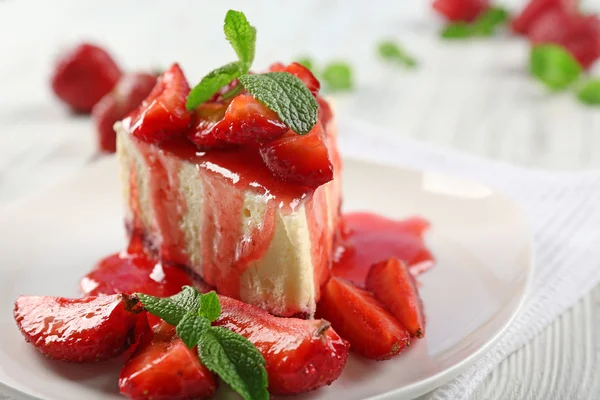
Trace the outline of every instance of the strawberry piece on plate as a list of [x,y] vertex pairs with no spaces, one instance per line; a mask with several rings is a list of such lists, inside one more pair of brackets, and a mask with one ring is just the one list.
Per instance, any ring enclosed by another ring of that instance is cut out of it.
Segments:
[[562,46],[574,56],[585,69],[589,68],[600,56],[600,19],[594,15],[580,15],[570,14],[560,10],[557,10],[546,13],[534,22],[528,33],[528,37],[533,44],[541,44],[554,43]]
[[287,72],[299,78],[304,83],[314,96],[318,95],[320,88],[320,83],[309,69],[302,65],[296,62],[294,62],[286,66],[280,63],[275,63],[270,67],[270,71],[275,72]]
[[367,277],[366,284],[367,289],[375,296],[408,331],[412,337],[423,337],[425,332],[425,321],[422,302],[419,295],[416,283],[408,267],[403,262],[396,259],[390,259],[376,264],[372,266]]
[[400,322],[383,307],[372,294],[365,290],[361,289],[342,279],[332,277],[328,282],[317,306],[317,315],[329,321],[339,334],[350,342],[352,350],[369,359],[382,360],[388,359],[400,353],[410,344],[410,335]]
[[464,21],[469,22],[473,20],[490,7],[489,0],[435,0],[433,3],[433,7],[437,12],[443,16],[449,21]]
[[234,98],[228,106],[222,103],[207,103],[200,105],[196,111],[196,127],[192,133],[187,136],[200,147],[221,147],[225,144],[248,144],[266,142],[280,137],[290,129],[280,120],[276,113],[265,106],[248,94],[240,94]]
[[343,370],[347,360],[349,348],[348,342],[340,337],[330,326],[328,322],[323,320],[305,320],[294,318],[284,318],[276,317],[257,307],[223,296],[219,296],[223,314],[213,323],[231,330],[245,337],[256,346],[265,359],[269,382],[268,389],[272,394],[287,395],[306,392],[330,384],[338,378]]
[[163,322],[154,328],[153,334],[146,335],[131,358],[127,361],[121,371],[119,381],[120,392],[131,400],[173,400],[206,399],[212,397],[217,387],[217,383],[214,376],[200,361],[195,349],[190,349],[176,336],[174,327]]
[[77,112],[89,113],[94,105],[105,95],[113,89],[121,76],[121,71],[110,55],[100,47],[87,43],[83,43],[67,52],[60,57],[55,67],[51,80],[51,85],[54,92],[59,98]]
[[536,21],[545,14],[552,11],[560,11],[573,14],[577,13],[579,0],[531,0],[523,10],[511,23],[512,29],[515,33],[527,34]]
[[116,151],[116,134],[113,127],[116,122],[122,119],[140,105],[153,89],[157,80],[157,76],[152,74],[144,73],[133,73],[123,75],[114,89],[103,97],[92,109],[92,116],[97,130],[98,144],[99,149],[103,152],[112,153]]
[[192,113],[186,109],[186,101],[190,90],[188,82],[178,64],[173,64],[159,79],[149,95],[136,110],[129,115],[126,121],[135,137],[148,142],[158,143],[167,139],[183,135],[189,126],[192,118]]
[[323,131],[321,123],[317,123],[307,135],[299,135],[290,131],[280,138],[264,145],[260,150],[262,158],[269,170],[280,180],[312,188],[319,187],[333,179],[333,167],[329,155],[328,149],[323,139]]
[[135,336],[144,332],[139,332],[140,320],[145,321],[146,317],[136,298],[124,295],[111,295],[78,299],[44,296],[21,296],[16,300],[14,308],[14,317],[19,328],[27,341],[31,343],[43,354],[53,359],[72,362],[94,362],[106,360],[122,354],[139,338]]

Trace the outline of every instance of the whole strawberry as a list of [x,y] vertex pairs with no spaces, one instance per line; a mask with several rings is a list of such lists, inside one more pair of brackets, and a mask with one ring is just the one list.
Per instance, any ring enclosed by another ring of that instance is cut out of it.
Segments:
[[110,55],[100,47],[87,43],[83,43],[63,54],[57,61],[51,80],[52,89],[56,95],[72,109],[77,112],[89,113],[93,107],[100,99],[114,88],[121,76],[121,71]]

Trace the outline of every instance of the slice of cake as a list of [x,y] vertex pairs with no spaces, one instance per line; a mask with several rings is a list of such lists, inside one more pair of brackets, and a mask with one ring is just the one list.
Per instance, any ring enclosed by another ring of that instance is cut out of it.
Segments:
[[336,131],[328,105],[318,96],[319,84],[309,71],[297,63],[286,67],[275,65],[272,70],[289,73],[300,78],[315,97],[319,106],[317,122],[307,134],[300,135],[292,131],[271,110],[242,90],[232,99],[226,100],[219,94],[188,113],[184,106],[189,88],[179,67],[175,65],[160,78],[153,92],[137,111],[115,126],[126,222],[131,238],[142,238],[147,250],[158,254],[161,261],[176,263],[190,268],[220,293],[260,307],[276,315],[287,316],[298,314],[313,316],[321,285],[328,277],[340,206],[340,161],[336,141]]

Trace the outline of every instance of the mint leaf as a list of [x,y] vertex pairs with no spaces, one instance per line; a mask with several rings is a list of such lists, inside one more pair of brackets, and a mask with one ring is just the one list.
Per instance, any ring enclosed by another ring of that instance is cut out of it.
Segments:
[[415,59],[409,55],[395,43],[391,41],[384,41],[379,44],[378,48],[378,52],[381,57],[387,60],[393,61],[400,64],[410,68],[416,67],[417,63]]
[[222,327],[210,327],[201,337],[198,343],[198,353],[203,364],[210,370],[214,372],[246,400],[269,400],[269,394],[266,388],[268,383],[264,358],[254,345],[244,337]]
[[564,90],[578,79],[582,72],[582,67],[574,57],[566,50],[560,46],[552,44],[533,46],[530,56],[530,74],[552,90]]
[[310,58],[306,57],[301,57],[303,58],[299,58],[296,62],[302,65],[313,72],[314,74],[313,66],[314,68],[314,64],[313,62]]
[[322,78],[327,88],[332,91],[350,90],[353,86],[352,77],[352,70],[348,64],[341,62],[332,62],[326,66],[324,72],[323,70]]
[[218,296],[213,290],[211,292],[204,294],[200,297],[200,307],[198,312],[201,317],[205,318],[211,322],[215,321],[219,317],[221,313],[221,308]]
[[241,75],[241,66],[239,62],[234,62],[225,65],[214,70],[207,74],[189,93],[186,103],[186,107],[188,110],[192,110],[209,99],[223,87]]
[[503,8],[499,7],[492,7],[487,10],[483,13],[476,19],[472,25],[472,34],[480,36],[491,36],[499,25],[504,24],[509,19],[509,14],[507,10]]
[[282,121],[298,134],[305,134],[309,132],[317,122],[318,109],[318,105],[314,97],[303,82],[295,76],[286,72],[272,72],[264,74],[244,75],[239,77],[239,81],[248,92],[259,101],[278,114]]
[[596,79],[597,80],[591,80],[585,83],[578,91],[577,96],[580,101],[588,105],[600,105],[600,80]]
[[188,311],[184,308],[174,302],[170,299],[164,298],[160,298],[140,293],[136,294],[146,310],[152,314],[162,319],[172,325],[177,325]]
[[247,73],[254,59],[255,53],[256,29],[250,25],[243,12],[229,10],[226,15],[225,19],[224,30],[226,38],[230,42],[238,57],[242,68],[242,74]]
[[197,345],[201,337],[210,327],[210,321],[205,318],[200,316],[195,313],[190,312],[190,313],[185,314],[176,327],[176,333],[182,340],[187,347],[191,349]]
[[199,300],[201,295],[194,287],[188,286],[183,286],[182,291],[168,298],[172,301],[172,302],[186,310],[186,312],[197,312],[200,306]]
[[441,32],[441,36],[446,39],[461,39],[468,38],[472,36],[472,28],[468,23],[464,22],[458,22],[447,25]]

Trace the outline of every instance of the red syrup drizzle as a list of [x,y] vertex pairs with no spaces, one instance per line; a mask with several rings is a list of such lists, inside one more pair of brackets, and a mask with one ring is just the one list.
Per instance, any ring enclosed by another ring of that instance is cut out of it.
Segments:
[[423,272],[433,266],[435,259],[424,243],[423,235],[430,225],[427,220],[417,217],[413,217],[403,220],[395,220],[374,214],[362,212],[343,214],[341,225],[340,240],[335,249],[332,275],[344,278],[359,286],[364,287],[367,274],[371,265],[377,262],[391,258],[397,258],[407,263],[415,275]]

